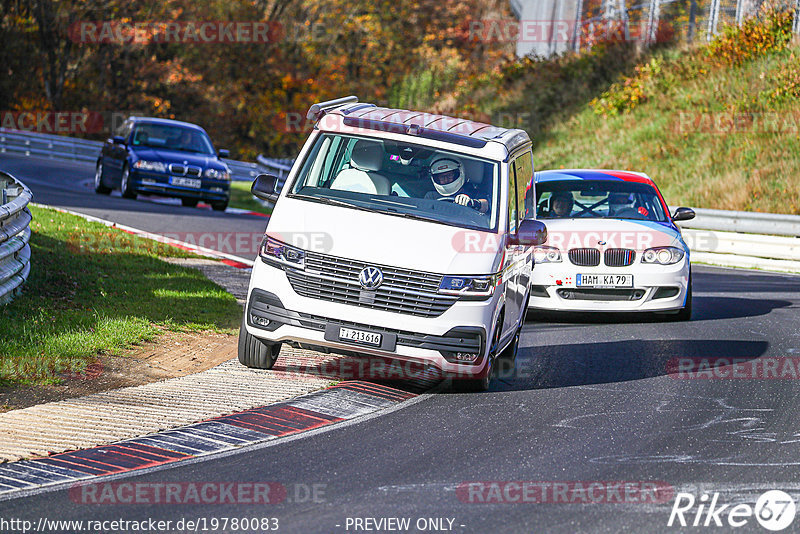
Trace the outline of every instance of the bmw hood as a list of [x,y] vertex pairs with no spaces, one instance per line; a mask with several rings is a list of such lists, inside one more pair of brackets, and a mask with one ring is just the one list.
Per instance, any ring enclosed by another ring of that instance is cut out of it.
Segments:
[[641,252],[649,248],[663,246],[675,246],[688,251],[679,231],[669,223],[660,223],[651,221],[591,218],[584,219],[542,219],[548,230],[548,239],[544,245],[566,250],[577,248],[625,248]]
[[501,235],[464,229],[437,223],[404,218],[399,216],[328,205],[286,197],[281,197],[268,223],[266,233],[271,237],[305,250],[374,264],[442,274],[466,275],[490,274],[498,271],[502,256],[498,243]]
[[168,164],[172,163],[200,167],[204,169],[209,168],[225,169],[224,165],[217,159],[215,155],[201,154],[163,149],[159,149],[148,147],[136,147],[135,150],[136,155],[139,159],[151,161],[159,161]]

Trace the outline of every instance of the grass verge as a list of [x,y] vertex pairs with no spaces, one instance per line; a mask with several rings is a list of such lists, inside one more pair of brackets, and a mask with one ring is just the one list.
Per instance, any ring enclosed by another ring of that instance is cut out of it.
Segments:
[[248,181],[231,181],[229,206],[247,210],[268,215],[272,213],[272,209],[263,205],[251,194],[250,189],[252,184]]
[[98,353],[117,353],[133,344],[153,339],[163,330],[233,332],[238,325],[241,311],[234,297],[202,275],[199,271],[170,264],[158,258],[192,256],[185,251],[141,238],[71,215],[44,208],[30,207],[34,218],[31,226],[32,270],[22,295],[0,310],[0,386],[52,383],[65,373],[82,372]]

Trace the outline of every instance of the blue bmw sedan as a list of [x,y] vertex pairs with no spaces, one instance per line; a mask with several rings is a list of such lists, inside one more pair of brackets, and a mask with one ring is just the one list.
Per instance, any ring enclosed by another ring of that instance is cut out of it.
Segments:
[[138,193],[180,198],[184,206],[195,207],[201,200],[210,204],[215,211],[223,211],[227,208],[230,195],[230,170],[219,158],[228,156],[227,149],[216,152],[207,133],[197,125],[173,120],[142,117],[130,117],[104,144],[96,165],[95,190],[98,194],[108,194],[114,189],[119,188],[123,197],[135,199]]

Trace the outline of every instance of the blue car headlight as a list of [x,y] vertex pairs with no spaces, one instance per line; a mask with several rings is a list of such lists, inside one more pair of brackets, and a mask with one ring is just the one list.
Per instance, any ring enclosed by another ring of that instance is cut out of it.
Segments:
[[270,237],[265,236],[261,244],[259,254],[261,259],[266,263],[276,266],[289,266],[298,269],[304,269],[305,265],[305,252],[301,249],[288,245]]
[[204,175],[207,178],[226,181],[230,181],[231,177],[230,176],[230,171],[226,169],[222,170],[213,168],[210,168],[205,171]]
[[642,256],[642,263],[669,265],[677,263],[682,260],[685,254],[680,248],[667,246],[668,247],[656,247],[645,250]]
[[166,166],[163,162],[143,160],[137,160],[133,165],[133,167],[140,170],[162,172],[166,172],[167,169]]

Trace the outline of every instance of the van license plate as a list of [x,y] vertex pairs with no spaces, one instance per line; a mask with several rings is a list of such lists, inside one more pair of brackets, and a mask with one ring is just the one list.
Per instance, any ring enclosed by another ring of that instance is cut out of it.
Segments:
[[380,346],[382,341],[382,334],[352,329],[343,327],[339,327],[339,338],[343,340],[375,346]]
[[199,179],[196,179],[180,177],[171,177],[171,183],[172,185],[188,187],[195,188],[200,188],[203,182]]
[[576,278],[576,287],[583,287],[608,288],[614,288],[623,287],[621,288],[633,287],[633,275],[627,274],[623,275],[609,274],[578,274]]

